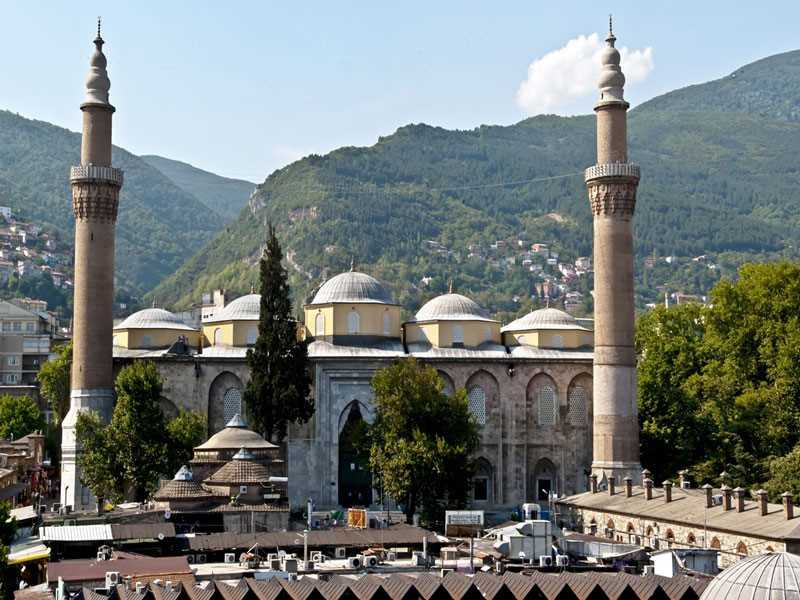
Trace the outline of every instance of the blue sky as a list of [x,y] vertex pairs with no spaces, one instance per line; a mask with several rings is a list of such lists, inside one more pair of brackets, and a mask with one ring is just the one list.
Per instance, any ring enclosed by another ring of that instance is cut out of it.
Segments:
[[[76,130],[80,128],[80,105],[97,14],[102,15],[115,115],[115,143],[139,154],[152,153],[178,159],[218,173],[260,182],[273,170],[311,152],[323,153],[344,145],[369,145],[409,122],[424,122],[449,128],[470,129],[481,124],[512,124],[541,108],[521,106],[516,97],[530,64],[581,36],[605,32],[608,12],[613,12],[618,45],[650,54],[641,76],[626,89],[633,105],[675,88],[720,77],[755,59],[800,47],[800,2],[645,1],[569,2],[404,1],[400,2],[207,2],[203,1],[71,2],[4,2],[0,52],[5,59],[1,72],[0,107]],[[560,99],[545,106],[546,111],[560,113],[590,112],[593,94]]]

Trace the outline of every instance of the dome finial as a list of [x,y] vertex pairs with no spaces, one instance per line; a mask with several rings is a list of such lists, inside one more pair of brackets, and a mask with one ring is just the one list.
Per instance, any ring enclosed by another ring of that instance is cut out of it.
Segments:
[[449,280],[448,293],[451,294],[453,293],[453,280],[452,278]]
[[94,40],[95,50],[90,60],[90,69],[86,79],[86,88],[85,103],[109,105],[109,97],[110,81],[106,70],[107,62],[102,50],[104,42],[100,34],[101,28],[101,20],[98,16],[97,36]]
[[355,270],[355,261],[354,257],[351,257],[350,266],[350,272],[354,272]]
[[608,36],[606,40],[612,48],[616,39],[613,33],[613,19],[612,14],[609,14],[609,29]]
[[255,284],[253,283],[251,283],[250,292],[250,294],[254,294],[255,292]]
[[152,308],[157,308],[156,298],[154,297],[152,301]]

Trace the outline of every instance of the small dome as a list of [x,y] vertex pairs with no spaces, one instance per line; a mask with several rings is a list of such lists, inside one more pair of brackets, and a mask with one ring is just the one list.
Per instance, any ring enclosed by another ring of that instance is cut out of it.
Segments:
[[753,598],[800,598],[800,556],[787,553],[766,553],[741,560],[726,569],[713,579],[701,596],[700,600],[749,600]]
[[236,415],[231,420],[226,427],[212,436],[203,444],[195,448],[196,451],[239,450],[243,448],[250,449],[265,449],[276,448],[275,445],[267,441],[259,434],[251,430],[246,428],[240,416]]
[[263,465],[251,459],[242,459],[237,457],[244,452],[244,448],[234,459],[226,463],[204,482],[208,485],[235,485],[264,484],[268,482],[270,477],[269,470]]
[[395,304],[385,286],[375,278],[364,273],[353,271],[337,274],[325,282],[318,290],[310,304],[313,305],[335,303],[362,303]]
[[589,330],[581,326],[573,316],[561,310],[553,308],[545,308],[543,309],[535,310],[503,327],[501,332],[509,332],[539,330],[549,329],[550,330],[578,330],[587,331]]
[[423,305],[415,316],[415,321],[434,321],[439,320],[462,321],[467,320],[492,321],[481,307],[468,297],[455,293],[449,293],[434,298]]
[[133,313],[116,326],[115,325],[114,330],[136,329],[163,329],[197,331],[185,323],[175,314],[160,308],[149,308]]
[[227,305],[208,322],[247,321],[255,321],[259,320],[261,298],[260,294],[249,294],[238,298]]

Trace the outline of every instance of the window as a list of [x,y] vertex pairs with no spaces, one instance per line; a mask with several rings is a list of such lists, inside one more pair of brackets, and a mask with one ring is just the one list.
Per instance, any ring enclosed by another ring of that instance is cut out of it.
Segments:
[[745,556],[748,554],[748,548],[746,544],[742,541],[739,541],[737,545],[736,550],[737,554],[739,554]]
[[459,325],[453,325],[452,338],[453,346],[460,345],[458,346],[463,346],[464,342],[464,331],[463,326]]
[[383,316],[383,335],[387,336],[391,335],[391,317],[390,312],[386,311]]
[[225,392],[223,398],[223,419],[225,423],[229,422],[236,414],[241,414],[242,412],[241,390],[238,388],[228,388]]
[[27,322],[26,325],[26,332],[33,332],[34,330],[34,323],[32,322]]
[[539,425],[546,426],[551,426],[555,425],[556,399],[555,391],[552,385],[546,384],[539,389],[538,398],[538,417]]
[[355,335],[359,333],[360,327],[360,316],[358,312],[353,309],[348,315],[347,326],[347,330],[349,335]]
[[475,501],[488,501],[488,478],[484,477],[479,477],[474,479],[474,490],[473,497]]
[[720,540],[716,537],[714,537],[710,543],[710,547],[713,549],[721,549],[721,545]]
[[14,322],[13,325],[13,331],[18,332],[20,332],[22,329],[22,323],[20,322]]
[[468,406],[471,413],[475,418],[477,423],[480,425],[486,425],[486,397],[485,392],[481,386],[473,386],[468,393]]
[[325,317],[321,312],[316,315],[315,321],[314,336],[323,336],[325,333]]
[[8,366],[16,366],[18,363],[18,357],[14,356],[10,356],[7,358],[7,362]]
[[517,338],[517,343],[520,345],[524,345],[525,343],[525,337],[526,336],[522,335]]
[[696,537],[693,532],[689,532],[687,536],[687,544],[692,545],[696,545]]
[[214,345],[222,345],[223,343],[223,332],[221,328],[216,328],[214,331]]
[[6,321],[5,320],[2,324],[2,331],[7,332],[11,331],[11,323]]
[[152,337],[149,335],[144,335],[142,338],[142,346],[146,348],[148,348],[152,346]]
[[666,533],[666,539],[669,548],[672,548],[673,544],[674,544],[675,538],[673,531],[669,528]]
[[258,335],[258,330],[256,326],[251,326],[248,330],[247,334],[246,343],[249,345],[253,345],[256,343]]
[[563,341],[563,337],[560,335],[553,335],[551,339],[551,344],[553,348],[562,348],[564,344]]
[[588,420],[587,411],[587,396],[585,388],[581,385],[575,385],[570,390],[568,396],[568,417],[571,424],[578,426],[585,426]]
[[112,345],[114,346],[118,346],[119,344],[119,337],[118,335],[114,335],[112,339]]

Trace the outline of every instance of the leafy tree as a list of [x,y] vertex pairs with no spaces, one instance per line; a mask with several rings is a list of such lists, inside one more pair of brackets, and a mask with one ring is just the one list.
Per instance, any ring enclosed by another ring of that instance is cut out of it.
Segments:
[[77,432],[79,442],[85,450],[79,460],[83,473],[83,480],[97,496],[119,500],[129,488],[135,499],[142,502],[155,487],[159,476],[165,473],[168,467],[168,449],[169,439],[164,416],[159,404],[162,388],[162,381],[153,363],[148,361],[137,361],[121,370],[115,381],[116,403],[110,424],[104,428],[99,417],[89,411],[79,416]]
[[70,381],[71,373],[73,343],[71,341],[57,348],[55,358],[44,363],[37,374],[40,392],[47,401],[52,411],[55,424],[60,424],[69,409],[71,389]]
[[477,425],[468,408],[466,393],[463,389],[450,396],[445,393],[443,382],[434,368],[421,365],[410,357],[377,372],[372,381],[375,398],[376,418],[369,431],[370,444],[370,465],[378,488],[401,504],[408,520],[420,509],[427,520],[434,520],[439,517],[443,505],[461,506],[466,502],[474,466],[470,458],[479,441]]
[[0,400],[0,438],[11,438],[18,439],[33,432],[44,428],[45,423],[37,404],[30,398],[26,396],[19,396],[1,395]]
[[181,410],[178,415],[167,423],[167,433],[169,440],[169,465],[167,469],[167,474],[175,472],[183,465],[188,464],[193,454],[193,448],[201,444],[206,438],[208,428],[206,415],[199,412]]
[[10,505],[5,502],[0,502],[0,598],[11,598],[13,591],[10,586],[11,580],[7,572],[7,558],[10,545],[16,532],[16,521],[10,517]]
[[270,224],[267,245],[260,262],[260,290],[261,298],[258,337],[254,346],[246,353],[251,376],[244,394],[244,400],[252,423],[268,439],[282,441],[286,435],[288,422],[305,422],[312,416],[314,407],[310,392],[309,366],[306,341],[298,339],[296,322],[292,317],[292,307],[286,270],[281,263],[283,254],[274,229]]
[[777,500],[783,492],[789,491],[792,495],[795,503],[800,502],[800,444],[789,453],[784,456],[773,459],[769,464],[769,478],[764,487],[769,493],[770,497]]

